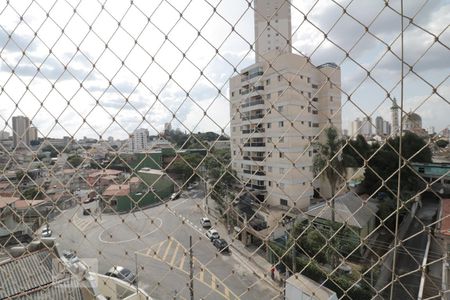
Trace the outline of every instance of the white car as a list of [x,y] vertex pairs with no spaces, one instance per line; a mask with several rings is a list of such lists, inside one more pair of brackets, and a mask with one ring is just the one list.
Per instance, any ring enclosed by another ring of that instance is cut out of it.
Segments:
[[213,229],[209,229],[206,233],[206,236],[212,241],[216,239],[219,239],[220,237],[219,232],[218,234],[217,230]]
[[51,237],[52,235],[52,231],[48,228],[44,228],[41,233],[42,237]]
[[205,217],[203,217],[200,222],[202,226],[202,227],[206,228],[210,228],[211,226],[211,222],[209,218]]

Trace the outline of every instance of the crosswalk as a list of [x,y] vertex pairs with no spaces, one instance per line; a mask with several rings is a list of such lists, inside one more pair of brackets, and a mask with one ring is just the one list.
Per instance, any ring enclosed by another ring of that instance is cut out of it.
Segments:
[[[170,238],[159,243],[147,249],[142,250],[138,253],[142,256],[150,257],[157,260],[164,262],[172,268],[177,269],[185,274],[189,274],[189,251],[180,243],[174,239]],[[194,256],[193,260],[194,268],[194,278],[198,281],[211,288],[216,293],[226,299],[239,299],[220,279],[211,272],[199,261]]]
[[88,228],[89,226],[95,222],[93,218],[90,216],[84,217],[86,218],[80,218],[76,213],[71,220],[71,223],[82,232],[85,232]]

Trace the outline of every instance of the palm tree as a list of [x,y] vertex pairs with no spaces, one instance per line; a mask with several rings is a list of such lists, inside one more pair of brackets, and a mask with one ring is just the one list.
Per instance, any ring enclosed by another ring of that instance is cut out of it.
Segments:
[[340,139],[336,128],[332,126],[324,129],[325,139],[324,143],[318,143],[314,145],[317,152],[314,157],[313,162],[314,173],[317,175],[320,174],[328,180],[331,190],[331,218],[334,225],[335,219],[335,203],[334,199],[337,185],[345,175],[346,171],[343,161],[341,153],[343,145],[343,141]]

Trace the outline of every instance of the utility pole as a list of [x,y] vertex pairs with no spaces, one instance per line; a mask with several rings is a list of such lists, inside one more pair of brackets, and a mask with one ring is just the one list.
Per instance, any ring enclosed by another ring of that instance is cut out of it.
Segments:
[[194,273],[193,262],[193,251],[192,246],[193,248],[192,241],[192,236],[190,236],[190,241],[189,246],[190,246],[189,250],[190,262],[190,270],[189,277],[190,283],[189,281],[190,299],[193,300],[194,300],[194,294],[193,277]]

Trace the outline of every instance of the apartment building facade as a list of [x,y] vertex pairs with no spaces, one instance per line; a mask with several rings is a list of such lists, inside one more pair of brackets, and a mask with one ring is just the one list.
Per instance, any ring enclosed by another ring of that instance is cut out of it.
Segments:
[[256,63],[242,70],[240,74],[230,79],[231,121],[231,151],[234,169],[248,189],[260,200],[271,206],[292,207],[303,209],[308,207],[315,188],[323,194],[329,189],[319,180],[314,180],[313,167],[314,150],[312,144],[316,142],[323,128],[332,125],[341,133],[341,72],[337,65],[329,63],[316,67],[306,57],[292,53],[290,42],[290,5],[288,1],[281,0],[273,1],[255,1],[255,25],[256,55]]

